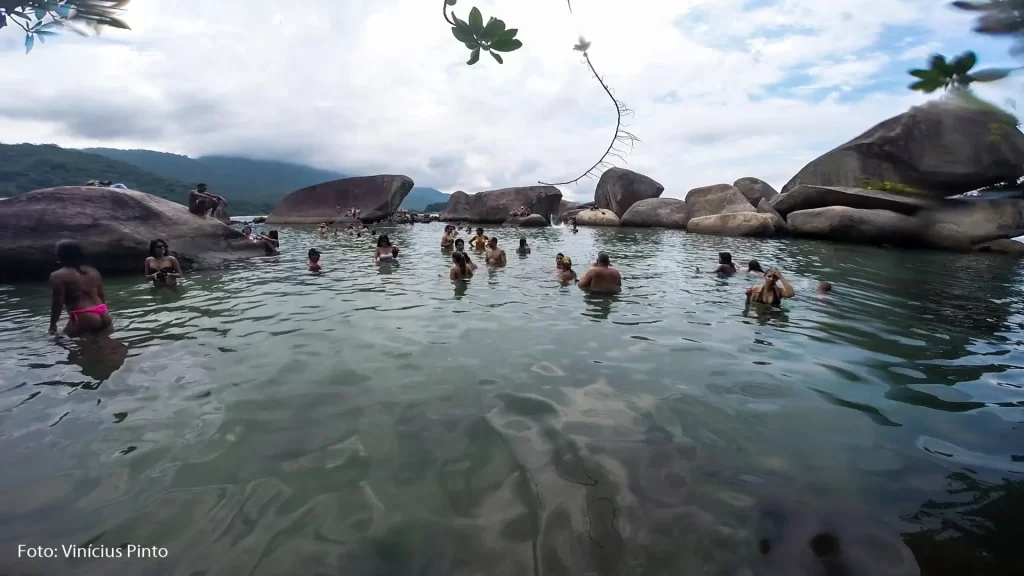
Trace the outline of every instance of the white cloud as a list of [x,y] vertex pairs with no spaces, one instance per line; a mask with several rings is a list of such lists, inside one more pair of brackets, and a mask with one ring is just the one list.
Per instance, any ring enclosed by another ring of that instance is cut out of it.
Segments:
[[[756,175],[779,187],[806,162],[923,98],[908,92],[820,97],[820,90],[781,98],[773,86],[806,73],[813,88],[850,92],[867,85],[891,59],[905,58],[908,47],[878,45],[886,25],[933,25],[918,38],[924,47],[969,24],[969,19],[941,10],[930,0],[786,0],[750,9],[746,0],[636,0],[627,7],[619,0],[577,0],[570,15],[563,2],[548,0],[460,0],[455,10],[462,18],[473,4],[519,29],[524,48],[508,55],[501,67],[484,55],[477,66],[465,66],[469,51],[455,41],[441,15],[441,0],[307,1],[283,14],[271,0],[148,0],[129,6],[130,32],[111,31],[101,40],[66,37],[39,47],[29,56],[17,55],[21,39],[9,29],[0,33],[0,50],[8,49],[0,77],[0,140],[146,148],[196,155],[218,153],[289,159],[354,173],[406,173],[420,184],[467,191],[572,178],[596,161],[613,135],[614,108],[571,47],[581,33],[593,42],[591,59],[619,97],[637,112],[628,128],[642,139],[626,165],[662,181],[668,195],[680,197],[694,187]],[[587,198],[596,182],[564,188],[569,197]]]

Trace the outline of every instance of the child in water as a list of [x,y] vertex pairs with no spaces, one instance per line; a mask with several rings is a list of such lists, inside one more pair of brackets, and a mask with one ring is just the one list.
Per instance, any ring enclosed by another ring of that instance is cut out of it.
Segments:
[[320,258],[321,254],[314,248],[311,248],[308,252],[308,262],[307,266],[308,270],[315,273],[319,273],[322,269],[319,263]]

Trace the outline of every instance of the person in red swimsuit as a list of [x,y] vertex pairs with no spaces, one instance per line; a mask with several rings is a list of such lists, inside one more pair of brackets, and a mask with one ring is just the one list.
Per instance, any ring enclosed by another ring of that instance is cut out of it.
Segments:
[[61,268],[51,274],[50,279],[52,298],[50,325],[49,332],[55,332],[63,309],[67,308],[69,320],[63,331],[70,336],[99,333],[111,327],[112,319],[106,304],[102,277],[95,268],[84,265],[84,253],[78,242],[63,240],[56,244],[56,252]]

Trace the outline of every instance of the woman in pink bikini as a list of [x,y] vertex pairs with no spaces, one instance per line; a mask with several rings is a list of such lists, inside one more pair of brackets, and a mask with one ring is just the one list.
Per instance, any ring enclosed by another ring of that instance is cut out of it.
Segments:
[[50,331],[55,333],[62,310],[66,307],[69,319],[64,331],[69,336],[99,333],[111,327],[112,319],[106,304],[102,278],[99,272],[94,268],[84,265],[84,256],[81,246],[75,241],[63,240],[57,243],[56,250],[58,261],[62,267],[50,275],[50,282],[52,297]]

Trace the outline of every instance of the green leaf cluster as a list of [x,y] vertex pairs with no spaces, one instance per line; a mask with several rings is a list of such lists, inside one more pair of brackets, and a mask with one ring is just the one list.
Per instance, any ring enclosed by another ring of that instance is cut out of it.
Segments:
[[931,57],[928,69],[913,69],[908,72],[918,80],[907,86],[912,90],[930,93],[940,89],[965,89],[975,82],[992,82],[1005,78],[1016,69],[1010,68],[993,68],[978,70],[973,70],[977,62],[977,55],[971,51],[967,51],[949,61],[941,54],[936,54]]
[[860,188],[870,190],[887,192],[913,196],[919,196],[926,195],[925,192],[904,184],[893,182],[879,181],[866,176],[861,179]]
[[32,52],[37,40],[41,43],[66,28],[84,35],[106,26],[129,30],[129,26],[118,17],[129,0],[7,0],[0,8],[0,29],[13,24],[25,31],[25,47],[26,53]]
[[[479,60],[481,52],[488,52],[499,64],[503,63],[503,59],[500,53],[512,52],[522,47],[522,42],[515,38],[518,30],[514,28],[507,28],[505,22],[492,16],[485,25],[481,11],[474,6],[470,11],[467,21],[463,21],[451,13],[452,32],[456,39],[461,42],[471,51],[467,65],[476,64]],[[454,6],[457,0],[445,0],[446,6]]]

